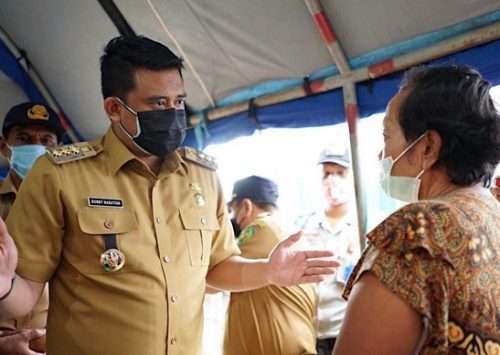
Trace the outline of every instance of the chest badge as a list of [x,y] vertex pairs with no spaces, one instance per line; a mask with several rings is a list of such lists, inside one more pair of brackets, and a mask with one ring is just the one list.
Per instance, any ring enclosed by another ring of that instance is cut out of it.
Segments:
[[[110,272],[115,272],[121,269],[125,264],[125,255],[118,249],[117,244],[117,238],[116,234],[107,234],[102,236],[104,241],[105,247],[103,252],[100,257],[100,262],[105,271]],[[106,222],[109,222],[110,228],[112,227],[112,222],[107,220]]]
[[100,262],[105,271],[110,272],[114,272],[120,270],[125,264],[125,256],[120,250],[116,249],[107,249],[102,253],[100,258]]
[[200,206],[205,206],[205,200],[203,196],[200,194],[198,193],[194,195],[195,200],[197,205]]
[[189,183],[189,185],[190,190],[191,190],[195,192],[201,192],[201,188],[199,184],[200,183],[194,182],[193,182]]

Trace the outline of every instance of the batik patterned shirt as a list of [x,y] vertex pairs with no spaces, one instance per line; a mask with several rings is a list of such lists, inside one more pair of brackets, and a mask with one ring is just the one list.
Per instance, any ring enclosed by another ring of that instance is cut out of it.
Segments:
[[349,281],[343,296],[347,298],[354,284],[364,272],[368,271],[422,315],[427,334],[419,354],[500,354],[500,204],[492,196],[480,194],[454,194],[446,197],[407,205],[391,215],[367,235],[370,244],[364,252]]

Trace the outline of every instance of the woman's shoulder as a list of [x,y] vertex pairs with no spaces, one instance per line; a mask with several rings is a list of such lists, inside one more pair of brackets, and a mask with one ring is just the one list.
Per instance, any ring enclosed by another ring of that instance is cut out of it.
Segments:
[[433,257],[444,258],[452,264],[454,250],[458,250],[469,244],[471,236],[479,234],[486,238],[491,234],[497,233],[500,226],[500,217],[491,217],[494,210],[499,206],[478,195],[465,194],[430,200],[421,201],[404,206],[392,214],[370,232],[367,237],[375,247],[392,254],[406,253],[417,248],[423,248]]
[[456,218],[453,204],[447,201],[435,200],[428,200],[409,204],[402,207],[393,213],[383,221],[366,236],[374,246],[391,254],[404,254],[417,248],[423,248],[433,257],[441,257],[448,259],[447,243],[449,235],[453,233],[453,229],[457,229]]

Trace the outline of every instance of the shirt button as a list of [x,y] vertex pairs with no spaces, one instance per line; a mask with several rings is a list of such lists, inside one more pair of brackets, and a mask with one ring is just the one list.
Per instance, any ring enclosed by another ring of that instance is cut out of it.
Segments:
[[113,222],[110,220],[106,220],[104,223],[105,228],[110,229],[113,227]]
[[177,341],[177,339],[174,335],[170,340],[170,343],[173,345],[175,345]]
[[161,224],[162,223],[162,219],[159,217],[157,217],[156,220],[157,224]]
[[207,219],[205,218],[201,218],[201,223],[204,225],[206,225],[207,221]]
[[164,255],[163,260],[165,263],[169,263],[170,261],[170,260],[169,256],[165,256]]
[[178,296],[175,294],[174,293],[171,297],[171,301],[175,303],[178,299]]

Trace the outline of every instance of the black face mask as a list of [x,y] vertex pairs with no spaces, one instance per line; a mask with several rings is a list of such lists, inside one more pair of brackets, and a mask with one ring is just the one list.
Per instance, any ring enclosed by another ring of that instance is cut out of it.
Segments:
[[236,240],[240,235],[241,233],[241,229],[237,222],[235,218],[233,218],[232,217],[231,222],[233,229]]
[[137,133],[133,136],[129,134],[120,122],[120,125],[125,132],[141,150],[149,154],[162,158],[164,158],[177,149],[185,138],[187,125],[185,110],[172,108],[164,110],[156,110],[136,112],[129,107],[118,98],[119,102],[133,114],[136,116]]

